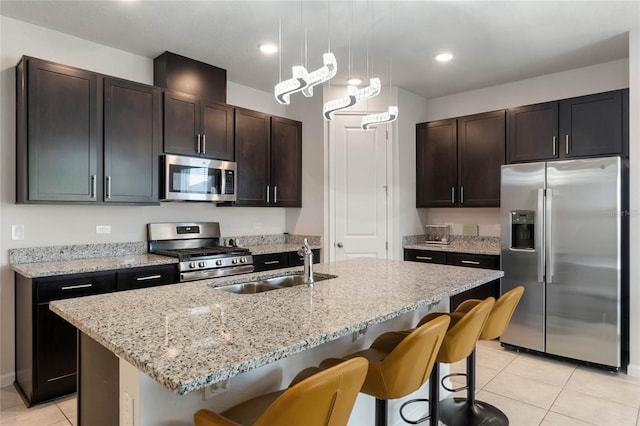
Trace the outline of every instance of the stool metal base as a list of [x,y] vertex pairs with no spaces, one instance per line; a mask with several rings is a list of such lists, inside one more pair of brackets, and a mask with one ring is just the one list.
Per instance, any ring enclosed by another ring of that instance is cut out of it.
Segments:
[[471,406],[465,398],[450,398],[440,401],[439,407],[440,421],[447,426],[484,426],[491,425],[508,426],[509,422],[508,418],[502,411],[490,404],[481,401],[477,401]]

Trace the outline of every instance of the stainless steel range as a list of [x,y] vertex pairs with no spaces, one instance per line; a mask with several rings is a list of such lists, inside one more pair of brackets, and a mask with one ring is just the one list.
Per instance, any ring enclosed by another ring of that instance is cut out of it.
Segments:
[[183,223],[156,223],[148,224],[148,250],[152,253],[179,258],[178,266],[180,282],[234,275],[253,272],[253,259],[249,250],[245,248],[220,245],[220,228],[218,222],[188,222]]

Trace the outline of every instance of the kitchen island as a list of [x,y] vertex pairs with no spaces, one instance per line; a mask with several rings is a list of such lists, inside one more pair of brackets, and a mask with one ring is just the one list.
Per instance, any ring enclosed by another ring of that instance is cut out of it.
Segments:
[[[83,405],[82,376],[88,374],[83,368],[83,350],[103,350],[117,356],[117,395],[103,395],[102,402],[115,398],[121,424],[145,425],[150,424],[189,424],[191,414],[199,407],[223,409],[241,400],[284,386],[302,368],[319,363],[323,358],[343,355],[364,346],[384,330],[412,326],[420,315],[434,309],[447,310],[450,296],[501,277],[500,271],[371,259],[353,259],[344,261],[315,265],[315,272],[337,277],[316,283],[314,287],[299,286],[254,294],[234,294],[217,287],[269,277],[300,272],[299,267],[229,278],[201,281],[52,302],[51,309],[79,329],[80,337],[79,423],[83,424],[97,412]],[[90,370],[105,367],[99,364],[93,367],[85,364]]]

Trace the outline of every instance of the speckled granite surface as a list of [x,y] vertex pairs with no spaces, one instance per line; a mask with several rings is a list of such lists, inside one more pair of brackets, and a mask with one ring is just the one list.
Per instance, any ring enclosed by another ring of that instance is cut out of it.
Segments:
[[90,258],[122,256],[143,254],[147,253],[147,242],[126,242],[124,243],[113,243],[91,244],[73,245],[11,249],[9,251],[9,263],[14,264],[65,261]]
[[[321,236],[308,235],[272,234],[274,235],[241,236],[225,237],[221,239],[226,243],[230,240],[228,239],[239,240],[241,246],[250,248],[264,246],[285,246],[292,245],[298,248],[303,244],[303,239],[307,237],[310,246],[320,247],[322,243]],[[284,251],[291,251],[287,249],[288,250],[277,250],[273,252]]]
[[51,309],[97,341],[175,393],[184,394],[349,334],[370,325],[390,319],[465,290],[501,277],[503,272],[497,271],[411,262],[378,260],[363,258],[315,265],[315,272],[335,275],[339,278],[319,282],[312,288],[300,286],[255,294],[235,294],[213,287],[301,271],[296,268],[245,275],[231,279],[227,278],[200,281],[51,302]]
[[413,236],[407,236],[403,237],[403,248],[409,249],[428,250],[450,252],[470,253],[474,254],[497,255],[501,255],[500,246],[500,237],[480,237],[452,236],[449,244],[432,244],[424,242],[424,235],[415,235]]
[[[296,251],[302,246],[302,243],[296,244],[291,243],[287,244],[270,244],[258,245],[244,246],[249,248],[253,256],[254,255],[276,253]],[[320,245],[309,244],[311,249],[321,248]]]
[[11,265],[12,270],[28,278],[36,278],[81,273],[104,271],[157,265],[178,263],[178,259],[169,257],[151,254],[134,254],[136,255],[112,256],[60,261],[37,262]]

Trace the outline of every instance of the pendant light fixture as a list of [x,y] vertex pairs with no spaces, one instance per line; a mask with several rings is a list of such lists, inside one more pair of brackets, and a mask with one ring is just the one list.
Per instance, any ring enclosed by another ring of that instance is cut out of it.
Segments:
[[335,112],[344,109],[348,108],[356,104],[358,91],[357,86],[351,86],[347,86],[347,96],[340,98],[332,100],[324,104],[323,109],[323,115],[326,120],[333,120]]
[[324,66],[307,74],[306,81],[306,85],[302,90],[302,92],[305,97],[309,97],[313,96],[313,87],[319,84],[322,84],[335,76],[337,72],[337,62],[335,57],[332,52],[323,53],[323,60]]

